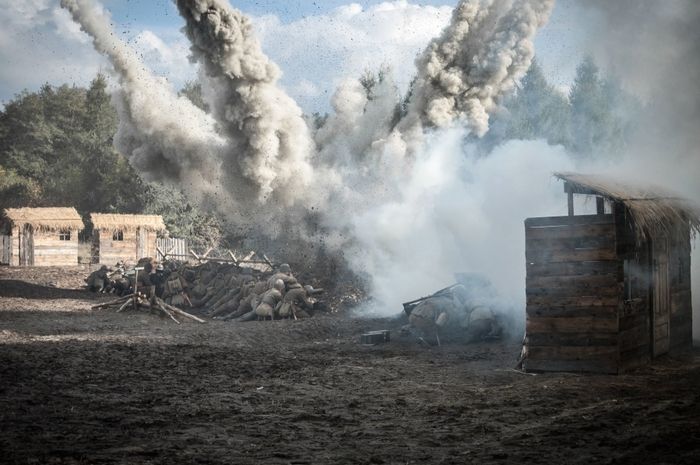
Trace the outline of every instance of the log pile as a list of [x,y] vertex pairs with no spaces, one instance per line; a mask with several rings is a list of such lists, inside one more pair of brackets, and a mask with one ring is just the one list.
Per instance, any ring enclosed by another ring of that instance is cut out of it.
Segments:
[[167,303],[157,296],[148,297],[145,293],[137,292],[132,294],[107,302],[92,307],[93,310],[103,309],[110,310],[114,310],[118,313],[128,310],[160,313],[161,315],[166,316],[178,324],[182,323],[176,317],[176,315],[199,323],[205,323],[204,320],[182,310]]
[[[288,291],[290,287],[301,287],[291,272],[273,272],[247,266],[242,263],[222,263],[213,261],[194,266],[182,264],[167,266],[169,273],[164,283],[161,298],[171,306],[188,306],[194,308],[198,314],[212,318],[226,320],[234,320],[255,310],[265,292],[269,290],[276,279],[282,279]],[[316,302],[313,307],[306,309],[306,314],[311,315],[315,309],[322,308],[323,303]],[[321,289],[309,290],[308,297],[317,295],[323,291]]]

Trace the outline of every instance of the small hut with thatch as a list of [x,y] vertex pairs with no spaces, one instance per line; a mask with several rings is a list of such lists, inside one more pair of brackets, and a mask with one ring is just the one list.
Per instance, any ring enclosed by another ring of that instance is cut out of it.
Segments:
[[93,239],[98,263],[108,264],[112,265],[120,261],[133,263],[143,257],[155,257],[157,235],[166,230],[162,217],[158,215],[104,214],[97,213],[91,213],[91,220],[93,227]]
[[84,228],[83,222],[80,216],[74,208],[54,207],[50,208],[10,208],[3,210],[3,214],[0,220],[0,263],[15,266],[69,266],[78,264],[78,232]]
[[[526,239],[527,283],[526,358],[524,368],[536,371],[579,371],[619,373],[646,363],[653,358],[669,352],[689,348],[692,344],[692,315],[690,261],[690,235],[700,231],[700,210],[686,200],[662,190],[636,187],[607,177],[558,172],[557,177],[564,182],[564,189],[568,197],[568,216],[526,219],[525,223]],[[595,214],[574,215],[575,196],[586,196],[595,202]]]

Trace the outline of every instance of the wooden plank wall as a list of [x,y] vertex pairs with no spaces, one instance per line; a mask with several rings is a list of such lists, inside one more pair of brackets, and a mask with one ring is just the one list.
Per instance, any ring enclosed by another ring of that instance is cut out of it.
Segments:
[[11,244],[12,236],[8,235],[0,235],[0,264],[6,265],[10,265],[11,251]]
[[157,238],[157,233],[152,231],[146,231],[142,236],[146,242],[143,246],[144,257],[149,257],[156,258],[157,254],[156,246]]
[[137,234],[135,230],[129,231],[123,231],[123,240],[119,241],[113,240],[113,232],[108,230],[100,230],[98,235],[99,245],[99,264],[114,265],[121,260],[131,264],[135,264],[137,260]]
[[533,371],[581,371],[614,373],[618,371],[619,356],[618,349],[619,316],[622,300],[623,276],[622,263],[617,259],[613,215],[586,215],[586,216],[535,218],[526,220],[527,306],[526,324],[528,356],[525,362],[525,369]]
[[[157,253],[156,246],[157,236],[157,232],[147,231],[140,233],[136,230],[128,231],[123,231],[123,241],[117,241],[113,240],[113,231],[102,230],[95,233],[99,244],[99,263],[109,265],[113,265],[121,260],[130,264],[135,264],[141,257],[138,252],[142,249],[144,257],[156,257]],[[139,237],[143,237],[145,241],[141,248],[139,246]]]
[[59,231],[33,231],[33,266],[76,266],[78,263],[78,230],[72,230],[70,241],[65,241],[59,240]]
[[19,266],[19,249],[20,239],[19,228],[13,227],[11,231],[11,246],[10,261],[10,265],[15,266]]
[[674,352],[692,347],[692,306],[691,283],[691,250],[689,234],[684,231],[681,235],[669,241],[670,250],[669,254],[671,282],[671,290],[670,350]]

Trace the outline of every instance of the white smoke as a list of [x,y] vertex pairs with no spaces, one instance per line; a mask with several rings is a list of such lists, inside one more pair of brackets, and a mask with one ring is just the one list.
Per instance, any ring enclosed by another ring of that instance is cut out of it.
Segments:
[[464,145],[465,129],[450,129],[429,134],[424,150],[416,154],[416,161],[400,187],[400,196],[396,201],[375,205],[353,219],[353,234],[361,242],[350,258],[355,268],[365,270],[373,278],[375,302],[372,311],[382,314],[394,314],[402,309],[400,303],[422,295],[427,295],[454,282],[455,272],[474,272],[487,276],[498,290],[504,302],[522,309],[524,302],[525,260],[524,221],[526,217],[565,213],[566,207],[562,187],[550,177],[553,169],[569,170],[574,166],[562,147],[551,147],[540,141],[514,141],[500,147],[488,157],[476,157],[471,147]]
[[488,115],[528,69],[533,55],[532,41],[537,30],[547,20],[553,0],[461,0],[446,31],[416,59],[417,75],[409,100],[403,103],[388,69],[371,78],[344,81],[333,98],[334,112],[312,137],[296,104],[278,88],[279,70],[262,52],[247,18],[221,0],[177,0],[194,59],[201,65],[202,82],[212,108],[213,120],[181,99],[143,68],[123,44],[110,35],[106,18],[84,0],[63,0],[63,4],[93,38],[96,48],[110,57],[120,77],[121,93],[119,146],[144,173],[185,182],[194,175],[221,173],[214,185],[228,198],[220,202],[229,218],[260,224],[265,232],[275,234],[283,224],[298,227],[309,204],[319,208],[322,242],[343,250],[353,269],[368,276],[378,308],[390,314],[400,311],[400,302],[451,283],[455,271],[478,271],[490,277],[508,299],[521,302],[524,273],[522,219],[537,213],[524,205],[550,206],[550,171],[569,168],[561,149],[549,149],[542,144],[510,144],[488,159],[476,160],[462,142],[468,134],[482,135],[488,129]]
[[[614,1],[596,0],[579,1],[579,4],[598,15],[597,23],[590,26],[599,32],[588,41],[589,51],[599,63],[621,79],[624,86],[644,99],[648,110],[639,115],[639,129],[632,139],[617,170],[626,177],[664,186],[700,204],[700,93],[697,85],[700,79],[700,2],[693,0],[670,0],[662,2],[651,0],[618,0]],[[693,332],[696,342],[700,339],[700,242],[696,237],[692,260],[694,324]]]

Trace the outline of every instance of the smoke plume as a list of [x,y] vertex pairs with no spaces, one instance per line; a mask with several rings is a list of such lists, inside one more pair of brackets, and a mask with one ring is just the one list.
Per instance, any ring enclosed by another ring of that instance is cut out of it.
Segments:
[[451,22],[439,38],[432,41],[416,63],[418,72],[414,86],[408,114],[402,127],[419,123],[425,127],[447,127],[457,119],[463,119],[474,134],[482,137],[488,129],[488,116],[500,98],[513,89],[517,81],[522,78],[530,66],[534,53],[533,39],[538,29],[546,23],[554,4],[554,0],[466,0],[460,2],[454,11]]
[[[697,89],[700,77],[700,3],[693,0],[672,0],[661,2],[651,0],[579,1],[581,6],[597,13],[597,24],[591,25],[598,32],[592,35],[588,44],[592,55],[609,70],[620,78],[624,86],[642,97],[648,110],[639,116],[638,130],[630,142],[623,161],[610,169],[618,171],[623,175],[666,187],[679,192],[690,199],[700,203],[700,94]],[[693,279],[694,339],[700,341],[700,251],[697,238],[693,255]]]
[[201,65],[216,98],[210,102],[215,117],[222,125],[231,146],[223,160],[230,190],[239,198],[248,194],[247,181],[252,182],[259,201],[264,201],[271,195],[286,205],[292,205],[297,198],[304,196],[312,179],[312,168],[308,161],[313,151],[311,138],[299,106],[278,87],[279,69],[262,51],[249,19],[222,0],[176,0],[179,11],[186,22],[184,30],[191,43],[192,57]]
[[69,11],[73,18],[92,39],[95,49],[108,57],[119,77],[120,89],[114,96],[119,116],[119,128],[115,138],[116,148],[127,157],[134,167],[147,179],[178,183],[199,201],[205,201],[208,196],[223,195],[218,178],[221,170],[220,155],[226,143],[216,132],[214,120],[184,97],[179,98],[165,81],[152,75],[139,60],[133,51],[117,38],[105,13],[88,0],[62,0],[61,5]]
[[[488,115],[528,69],[532,59],[534,34],[545,22],[553,5],[553,0],[464,0],[459,3],[448,27],[416,60],[417,74],[408,99],[402,99],[388,69],[357,79],[347,79],[332,98],[334,112],[312,135],[297,104],[278,87],[279,69],[264,55],[247,18],[221,0],[177,0],[177,6],[186,23],[184,30],[192,45],[192,57],[200,66],[202,83],[212,111],[210,117],[175,95],[164,83],[152,76],[124,45],[112,36],[105,17],[84,0],[63,0],[63,5],[92,37],[96,48],[110,57],[120,78],[120,131],[117,145],[147,176],[179,182],[210,183],[218,194],[217,205],[231,220],[257,224],[265,235],[284,234],[284,242],[303,233],[304,237],[342,253],[355,271],[368,278],[378,309],[389,314],[400,310],[399,302],[451,282],[454,271],[481,271],[502,285],[503,293],[517,300],[522,284],[521,268],[498,272],[506,265],[505,255],[494,252],[487,263],[486,250],[518,253],[515,237],[506,244],[489,242],[495,232],[508,227],[517,232],[523,219],[495,197],[501,195],[543,204],[536,193],[528,197],[521,182],[503,193],[491,182],[527,163],[516,151],[533,152],[531,146],[511,147],[485,164],[470,156],[462,141],[469,134],[482,135],[488,128]],[[532,176],[543,180],[550,172],[545,161],[532,164]],[[561,153],[535,146],[547,160],[562,161]]]

